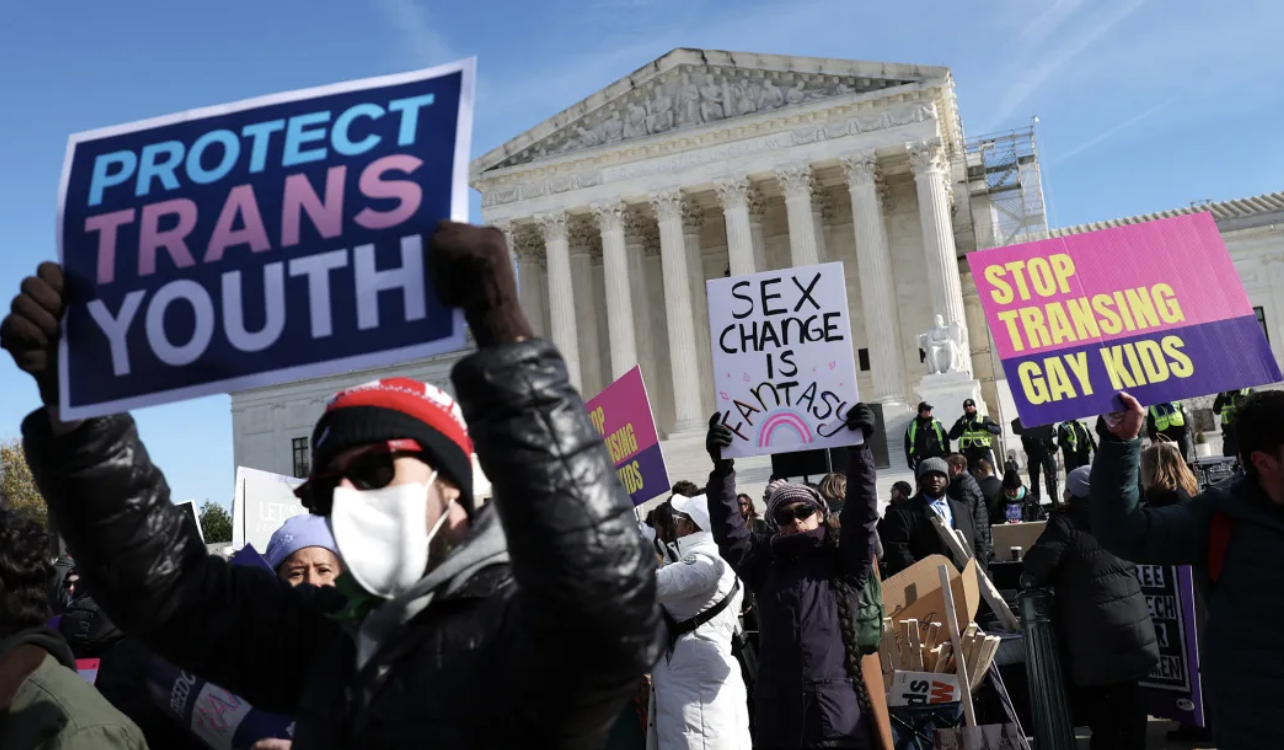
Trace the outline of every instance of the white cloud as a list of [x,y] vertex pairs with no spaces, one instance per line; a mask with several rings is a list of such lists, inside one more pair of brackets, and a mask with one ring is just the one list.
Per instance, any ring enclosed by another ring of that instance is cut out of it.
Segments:
[[428,67],[449,62],[459,58],[443,32],[438,29],[433,22],[432,14],[425,3],[414,0],[368,0],[382,14],[400,38],[402,53],[413,67]]

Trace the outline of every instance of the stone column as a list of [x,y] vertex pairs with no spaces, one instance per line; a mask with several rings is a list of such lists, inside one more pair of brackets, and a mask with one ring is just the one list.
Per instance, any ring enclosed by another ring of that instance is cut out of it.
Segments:
[[582,390],[582,381],[568,236],[566,211],[557,210],[536,217],[544,237],[548,284],[548,301],[552,342],[561,352],[566,364],[572,385]]
[[517,259],[519,295],[523,309],[536,336],[546,339],[549,334],[545,322],[545,290],[542,275],[543,251],[532,238],[520,231],[515,231],[513,241],[513,248]]
[[628,256],[626,250],[624,219],[626,210],[625,204],[619,200],[592,206],[601,232],[606,294],[606,312],[610,346],[611,380],[617,379],[635,366],[639,362],[635,333],[632,291]]
[[873,381],[873,400],[888,405],[904,406],[905,402],[905,372],[900,324],[889,248],[885,228],[882,203],[879,192],[876,156],[873,149],[842,158],[840,162],[848,183],[851,200],[864,323]]
[[584,221],[577,221],[572,225],[570,252],[572,275],[572,288],[569,295],[573,297],[576,314],[583,395],[587,398],[595,396],[604,386],[598,323],[601,313],[597,306],[594,293],[593,253],[598,235],[596,228]]
[[637,287],[643,291],[643,307],[638,310],[639,330],[639,355],[643,361],[644,373],[657,422],[664,435],[672,431],[675,419],[672,371],[669,355],[668,334],[668,314],[665,303],[664,276],[660,248],[659,227],[652,218],[635,213],[637,233],[630,229],[626,236],[637,237],[638,262],[640,270],[638,277],[643,282]]
[[752,189],[751,181],[746,177],[719,180],[715,182],[715,191],[724,210],[730,270],[731,276],[736,276],[753,273],[757,270],[766,270],[755,267],[755,251],[749,209],[749,194]]
[[[943,316],[945,323],[956,322],[965,328],[967,323],[962,293],[954,236],[948,187],[949,167],[943,145],[938,137],[931,140],[906,144],[911,168],[915,178],[932,312]],[[971,352],[963,352],[963,369],[972,373]]]
[[777,168],[776,175],[785,200],[788,218],[788,229],[791,254],[791,263],[794,267],[813,265],[819,262],[815,225],[813,219],[811,201],[811,193],[813,181],[810,165],[803,164]]
[[755,271],[764,271],[769,270],[766,254],[764,224],[766,208],[764,196],[755,188],[751,188],[748,192],[747,198]]
[[833,259],[828,256],[825,234],[825,222],[833,217],[833,211],[832,202],[829,198],[823,186],[818,182],[813,182],[811,197],[811,205],[812,219],[815,231],[815,242],[817,249],[818,262],[826,262]]
[[700,238],[700,233],[704,219],[702,210],[691,201],[685,200],[682,211],[684,243],[688,259],[688,272],[691,280],[692,294],[692,309],[699,368],[698,373],[701,414],[711,413],[713,409],[712,390],[712,355],[711,351],[706,282],[706,275]]
[[683,197],[679,189],[667,189],[651,195],[650,200],[656,212],[659,227],[664,283],[669,349],[674,395],[676,432],[699,432],[704,422],[701,413],[699,376],[690,279],[687,254],[684,244],[682,213]]

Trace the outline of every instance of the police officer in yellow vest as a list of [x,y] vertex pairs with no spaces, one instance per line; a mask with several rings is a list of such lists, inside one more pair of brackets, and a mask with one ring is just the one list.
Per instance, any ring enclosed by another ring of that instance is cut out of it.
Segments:
[[911,421],[907,429],[904,443],[906,462],[910,471],[914,471],[921,460],[937,457],[943,458],[950,453],[950,442],[941,423],[932,416],[933,405],[920,401],[917,411],[917,417]]
[[1238,442],[1235,432],[1235,421],[1237,413],[1244,400],[1253,392],[1251,388],[1245,388],[1217,394],[1213,406],[1213,411],[1220,417],[1223,436],[1223,457],[1238,457]]
[[975,471],[979,460],[985,458],[993,464],[994,460],[991,449],[994,436],[1001,434],[1001,427],[989,417],[979,415],[974,400],[968,399],[963,402],[965,414],[959,418],[951,429],[948,436],[952,440],[959,440],[958,451],[968,458],[968,471]]
[[1148,410],[1146,422],[1146,433],[1152,442],[1157,442],[1160,434],[1166,437],[1171,441],[1176,443],[1184,459],[1189,461],[1188,421],[1182,405],[1178,402],[1165,402],[1151,406]]
[[1057,444],[1063,455],[1066,474],[1078,467],[1091,465],[1092,453],[1097,447],[1090,431],[1078,420],[1070,420],[1060,424],[1057,429]]

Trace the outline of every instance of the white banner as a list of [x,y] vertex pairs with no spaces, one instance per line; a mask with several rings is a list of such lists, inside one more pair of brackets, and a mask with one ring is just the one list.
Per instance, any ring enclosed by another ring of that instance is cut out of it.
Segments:
[[707,281],[707,287],[716,396],[723,423],[734,433],[733,445],[722,453],[728,458],[847,446],[861,443],[861,434],[845,429],[843,422],[848,410],[858,401],[857,370],[852,346],[843,263],[837,262]]
[[232,517],[233,534],[232,547],[239,550],[249,543],[261,554],[265,552],[271,536],[288,518],[308,512],[292,492],[305,480],[245,467],[238,467]]

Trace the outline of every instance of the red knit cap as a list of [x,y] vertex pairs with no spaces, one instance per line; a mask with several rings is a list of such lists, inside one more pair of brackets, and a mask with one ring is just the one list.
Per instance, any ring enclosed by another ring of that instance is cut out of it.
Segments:
[[415,439],[425,451],[427,462],[462,491],[460,501],[471,514],[473,508],[471,455],[473,448],[461,410],[453,398],[437,387],[407,378],[395,377],[374,381],[339,392],[329,400],[325,412],[315,427],[312,440],[314,471],[321,473],[334,458],[350,448],[394,439]]

